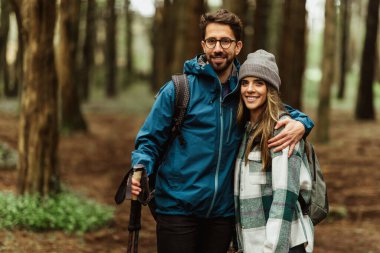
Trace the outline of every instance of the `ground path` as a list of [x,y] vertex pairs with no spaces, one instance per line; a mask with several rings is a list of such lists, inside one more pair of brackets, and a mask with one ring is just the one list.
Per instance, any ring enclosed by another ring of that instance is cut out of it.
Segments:
[[[328,183],[331,206],[339,214],[343,214],[343,218],[338,217],[319,225],[316,230],[316,253],[371,253],[380,252],[380,158],[380,123],[362,123],[352,120],[350,115],[336,111],[333,115],[333,128],[331,132],[334,143],[327,145],[316,145],[317,152]],[[128,168],[130,163],[130,153],[133,148],[133,141],[136,133],[144,118],[117,113],[109,113],[105,114],[91,112],[85,115],[90,127],[90,132],[86,134],[80,133],[70,136],[63,136],[60,142],[59,151],[61,174],[61,178],[64,184],[77,191],[106,204],[113,205],[113,195],[123,173],[123,169]],[[115,219],[108,227],[97,231],[87,233],[83,236],[69,235],[58,231],[37,233],[25,231],[0,231],[0,252],[25,253],[53,252],[62,253],[98,253],[117,253],[125,252],[127,239],[128,211],[128,205],[116,207]],[[143,213],[143,222],[140,237],[140,253],[155,253],[155,225],[148,211],[145,207]],[[17,117],[11,114],[0,112],[0,141],[6,142],[13,147],[17,147]],[[0,190],[15,190],[16,178],[16,171],[1,171],[0,184]]]

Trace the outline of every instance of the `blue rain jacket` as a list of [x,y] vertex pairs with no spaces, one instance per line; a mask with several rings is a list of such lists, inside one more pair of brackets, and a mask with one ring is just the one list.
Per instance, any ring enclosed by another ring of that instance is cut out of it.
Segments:
[[[180,131],[186,143],[183,147],[176,138],[166,150],[165,145],[169,139],[173,119],[175,98],[173,81],[168,82],[162,87],[152,108],[137,136],[135,143],[135,149],[132,153],[132,165],[139,164],[145,165],[148,175],[152,173],[158,158],[164,156],[157,170],[155,199],[157,207],[156,212],[160,214],[173,215],[190,215],[203,218],[214,217],[228,217],[234,215],[233,183],[233,170],[242,134],[236,124],[236,113],[240,94],[237,83],[238,60],[234,60],[234,70],[229,80],[229,93],[222,97],[222,86],[216,74],[210,65],[205,63],[204,55],[200,55],[191,60],[185,62],[184,69],[189,81],[190,97],[186,116]],[[292,117],[302,122],[309,133],[314,123],[305,114],[287,107]]]

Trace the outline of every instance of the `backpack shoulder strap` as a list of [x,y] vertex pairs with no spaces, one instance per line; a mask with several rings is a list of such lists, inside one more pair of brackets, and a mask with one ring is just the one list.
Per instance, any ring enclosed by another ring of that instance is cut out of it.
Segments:
[[181,145],[184,145],[186,143],[180,131],[185,117],[189,101],[190,93],[188,80],[186,74],[176,74],[172,76],[172,80],[174,84],[175,90],[175,106],[173,118],[174,122],[172,129],[172,140],[178,136]]
[[291,118],[291,115],[286,111],[280,111],[279,113],[279,117],[277,118],[281,119],[283,117],[287,116]]

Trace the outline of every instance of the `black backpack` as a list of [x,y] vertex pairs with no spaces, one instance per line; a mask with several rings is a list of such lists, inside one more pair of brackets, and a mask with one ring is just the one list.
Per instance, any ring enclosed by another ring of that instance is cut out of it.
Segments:
[[[173,141],[178,138],[180,145],[185,145],[186,143],[181,133],[181,129],[186,113],[189,101],[190,95],[188,80],[186,74],[176,74],[171,77],[175,88],[175,107],[173,117],[173,125],[171,131],[171,135],[163,150],[168,150]],[[156,218],[155,208],[156,208],[154,197],[156,176],[157,170],[166,155],[166,151],[164,153],[156,163],[152,173],[148,178],[144,169],[140,182],[142,190],[138,198],[143,205],[148,205],[155,220]],[[130,199],[131,197],[130,191],[133,168],[130,168],[124,177],[115,195],[115,200],[116,204],[121,204],[126,199]]]

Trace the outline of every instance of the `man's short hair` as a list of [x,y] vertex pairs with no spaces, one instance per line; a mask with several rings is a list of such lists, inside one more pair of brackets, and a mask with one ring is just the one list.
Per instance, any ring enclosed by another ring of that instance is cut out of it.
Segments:
[[205,31],[208,24],[213,23],[217,23],[222,24],[229,25],[233,31],[236,40],[241,40],[242,36],[242,30],[243,26],[242,22],[239,17],[235,14],[225,9],[221,9],[214,12],[206,13],[201,16],[199,26],[201,30],[201,33],[202,39],[205,39]]

